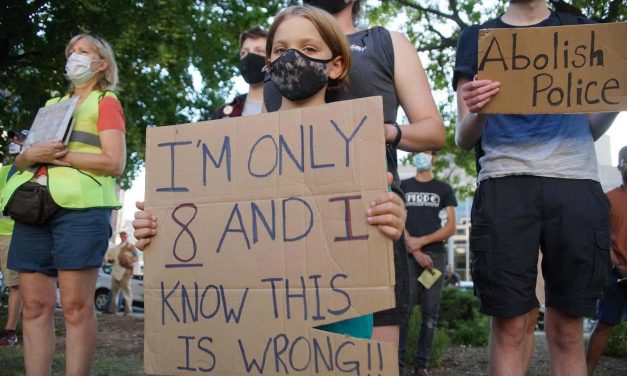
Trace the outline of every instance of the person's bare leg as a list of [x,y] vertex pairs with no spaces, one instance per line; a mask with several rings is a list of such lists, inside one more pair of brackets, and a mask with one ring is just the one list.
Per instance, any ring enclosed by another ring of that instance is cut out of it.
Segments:
[[374,326],[373,331],[372,339],[376,341],[387,342],[394,343],[397,347],[399,343],[400,325],[391,325],[387,326]]
[[54,310],[56,303],[55,278],[39,273],[19,273],[22,299],[24,304],[23,314],[24,362],[27,376],[42,376],[50,374],[55,347],[54,326]]
[[613,326],[598,322],[589,339],[586,357],[588,376],[592,376],[597,365],[606,347],[613,330],[614,326]]
[[81,270],[69,270],[59,271],[59,284],[66,329],[66,376],[88,376],[93,360],[97,334],[97,322],[93,302],[97,272],[97,268]]
[[524,354],[525,348],[526,330],[528,318],[528,312],[522,315],[506,318],[501,318],[493,317],[491,327],[491,335],[489,347],[489,374],[496,376],[523,376],[525,371]]
[[551,307],[547,307],[545,315],[545,330],[549,346],[551,370],[551,375],[585,376],[587,373],[586,361],[584,352],[583,333],[583,319],[580,317],[571,316]]
[[528,371],[533,354],[535,334],[535,330],[536,324],[539,314],[540,307],[535,307],[528,313],[528,317],[526,329],[526,335],[524,351],[523,359],[525,367],[525,373]]
[[117,302],[118,303],[119,296],[118,296],[120,288],[120,282],[115,280],[112,277],[111,294],[111,301],[107,311],[110,313],[116,313],[118,310]]
[[23,305],[22,299],[18,285],[9,287],[8,311],[7,320],[5,327],[5,329],[11,330],[15,330],[16,328]]

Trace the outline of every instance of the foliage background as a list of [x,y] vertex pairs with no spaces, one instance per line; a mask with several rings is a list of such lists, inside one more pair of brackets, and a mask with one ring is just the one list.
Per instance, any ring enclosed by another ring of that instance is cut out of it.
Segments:
[[[268,27],[273,14],[288,5],[300,2],[295,0],[217,0],[211,1],[189,0],[152,0],[136,1],[114,0],[91,2],[75,0],[5,0],[0,5],[0,124],[2,130],[29,128],[38,108],[49,98],[65,92],[67,84],[63,74],[65,62],[64,49],[70,38],[79,33],[90,33],[108,40],[114,48],[120,71],[119,93],[127,121],[127,168],[120,182],[127,189],[144,161],[145,127],[191,122],[210,118],[211,110],[225,101],[233,86],[231,78],[237,74],[238,33],[256,24]],[[454,130],[456,119],[455,95],[450,86],[457,37],[463,28],[499,15],[504,11],[506,1],[450,0],[368,0],[366,4],[364,26],[375,24],[388,25],[405,33],[420,53],[432,83],[437,101],[447,126],[447,143],[435,171],[445,175],[462,196],[472,193],[474,184],[464,181],[462,172],[474,176],[474,155],[454,146]],[[627,19],[627,7],[624,0],[550,0],[551,6],[557,9],[585,15],[602,22],[623,21]],[[6,134],[0,131],[0,160],[6,148]]]

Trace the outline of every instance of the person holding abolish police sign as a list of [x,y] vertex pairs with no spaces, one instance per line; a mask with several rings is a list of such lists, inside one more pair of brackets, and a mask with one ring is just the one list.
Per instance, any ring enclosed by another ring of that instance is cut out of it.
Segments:
[[[48,105],[78,97],[77,107],[74,111],[74,128],[67,146],[55,141],[46,141],[26,147],[14,162],[19,171],[9,178],[2,196],[2,209],[7,209],[16,221],[9,253],[9,267],[18,271],[23,299],[24,355],[25,368],[28,375],[50,375],[55,346],[53,319],[55,309],[57,280],[66,328],[66,374],[71,375],[88,375],[95,350],[97,323],[93,302],[97,272],[102,263],[111,233],[110,220],[112,209],[122,207],[115,196],[114,177],[121,174],[125,165],[125,134],[124,117],[120,103],[112,91],[117,85],[117,67],[110,45],[101,39],[81,33],[72,38],[66,48],[66,75],[70,83],[69,93],[63,97],[50,100]],[[33,195],[46,205],[34,205]]]
[[[538,305],[535,290],[537,272],[538,248],[543,252],[542,268],[545,280],[546,306],[545,326],[551,357],[551,375],[586,375],[586,368],[582,335],[582,317],[594,315],[596,299],[601,295],[609,274],[609,205],[599,183],[594,143],[611,125],[617,113],[577,114],[489,115],[479,113],[496,95],[519,95],[501,90],[499,82],[473,79],[477,73],[477,46],[479,25],[463,30],[458,43],[453,88],[457,90],[458,116],[456,143],[463,149],[480,148],[478,187],[473,204],[470,249],[472,253],[472,273],[476,291],[481,301],[481,311],[492,316],[489,370],[490,375],[524,375],[527,367],[524,357],[526,327],[531,324],[528,313]],[[567,24],[565,16],[551,11],[544,0],[511,0],[507,11],[500,17],[487,23],[492,28],[546,27]],[[579,23],[591,23],[586,18],[569,16]]]

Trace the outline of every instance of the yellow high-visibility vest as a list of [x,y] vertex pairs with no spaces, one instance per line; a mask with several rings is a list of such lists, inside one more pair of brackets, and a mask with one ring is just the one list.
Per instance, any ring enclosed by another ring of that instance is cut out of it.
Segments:
[[[115,190],[115,181],[113,177],[98,175],[71,167],[67,167],[52,165],[47,165],[48,187],[52,197],[56,204],[66,209],[111,208],[118,209],[122,206],[117,198]],[[67,147],[70,152],[93,153],[102,153],[97,127],[99,101],[106,96],[117,98],[114,93],[110,92],[93,91],[80,107],[74,111],[74,127]],[[16,173],[8,180],[0,201],[0,210],[4,209],[14,192],[23,184],[31,180],[34,176],[35,171],[29,169]],[[69,95],[49,100],[46,105],[57,103],[69,99]]]
[[[0,235],[11,235],[13,231],[14,221],[9,217],[4,217],[0,211]],[[2,194],[7,178],[9,172],[12,166],[11,164],[5,165],[0,166],[0,195]]]

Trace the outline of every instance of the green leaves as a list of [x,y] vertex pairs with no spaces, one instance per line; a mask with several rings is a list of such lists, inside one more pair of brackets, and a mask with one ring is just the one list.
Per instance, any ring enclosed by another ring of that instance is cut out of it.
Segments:
[[[235,75],[239,52],[238,37],[240,32],[258,24],[269,27],[268,18],[293,1],[286,0],[257,1],[221,0],[208,2],[196,0],[155,0],[135,1],[113,0],[93,3],[76,0],[29,1],[7,0],[0,5],[0,105],[0,126],[3,130],[29,128],[37,111],[50,97],[67,91],[67,83],[63,75],[66,58],[64,54],[65,46],[71,37],[79,33],[88,33],[104,38],[113,46],[119,69],[120,81],[118,93],[125,112],[127,132],[127,168],[120,182],[123,188],[128,188],[137,170],[143,164],[146,125],[160,126],[209,119],[212,109],[226,100],[232,85],[230,79]],[[8,140],[0,139],[0,161],[3,157]],[[199,93],[194,90],[195,80],[202,88]]]

